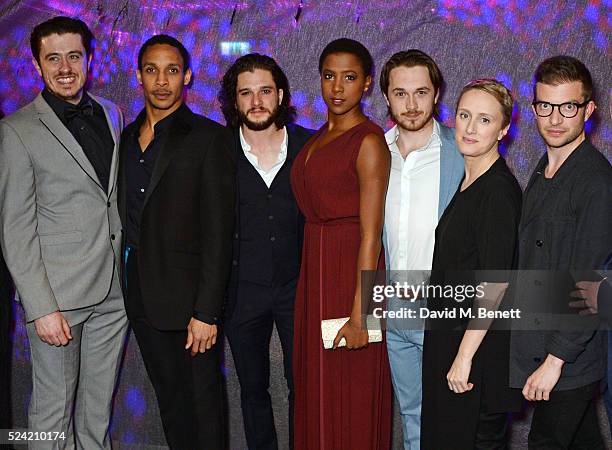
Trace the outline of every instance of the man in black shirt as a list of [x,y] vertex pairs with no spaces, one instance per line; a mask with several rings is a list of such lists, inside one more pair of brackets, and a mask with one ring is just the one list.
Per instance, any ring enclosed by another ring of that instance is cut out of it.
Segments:
[[[45,83],[44,91],[30,104],[0,122],[0,210],[2,251],[25,311],[31,353],[33,389],[28,416],[28,427],[33,431],[57,431],[67,448],[110,448],[109,425],[112,396],[127,326],[127,321],[119,280],[121,228],[117,207],[116,183],[118,143],[123,123],[121,112],[114,104],[84,92],[91,56],[92,33],[82,21],[65,17],[56,17],[35,27],[30,38],[35,67]],[[37,442],[37,448],[51,448],[55,441]]]
[[[543,61],[536,70],[533,107],[539,131],[546,144],[547,151],[538,164],[526,188],[519,232],[519,269],[524,270],[518,288],[517,302],[530,298],[540,299],[546,296],[547,288],[554,288],[553,302],[556,307],[566,308],[573,282],[568,271],[587,271],[601,269],[611,251],[612,237],[612,169],[609,162],[585,137],[585,124],[595,110],[590,73],[583,63],[573,57],[557,56]],[[510,375],[511,386],[522,390],[525,399],[536,402],[529,438],[529,448],[604,448],[597,422],[594,399],[605,370],[605,346],[602,332],[590,329],[574,330],[512,332]],[[547,286],[537,279],[527,283],[523,282],[533,270],[552,271],[547,279],[554,278],[554,283]]]
[[119,199],[119,209],[125,232],[124,288],[127,312],[149,376],[156,393],[166,438],[170,447],[178,449],[225,449],[223,388],[220,367],[220,347],[217,337],[231,258],[231,239],[234,220],[234,167],[226,146],[223,126],[191,111],[183,102],[183,90],[192,80],[188,52],[180,42],[168,35],[157,35],[146,41],[139,51],[137,76],[145,97],[145,108],[122,135]]

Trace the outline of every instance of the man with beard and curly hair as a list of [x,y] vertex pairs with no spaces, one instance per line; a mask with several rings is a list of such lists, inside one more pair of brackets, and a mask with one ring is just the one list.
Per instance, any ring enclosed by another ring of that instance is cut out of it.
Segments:
[[291,123],[296,111],[290,103],[291,97],[287,78],[276,62],[268,56],[255,53],[239,57],[223,77],[219,99],[228,125],[232,130],[232,147],[236,161],[236,183],[237,193],[232,272],[230,280],[226,330],[241,388],[241,404],[248,449],[277,449],[278,445],[269,391],[269,348],[272,331],[275,324],[282,346],[285,377],[289,391],[289,410],[290,442],[292,437],[293,397],[292,364],[294,299],[300,265],[300,254],[303,231],[303,218],[298,209],[290,186],[289,177],[293,160],[311,134],[309,130]]

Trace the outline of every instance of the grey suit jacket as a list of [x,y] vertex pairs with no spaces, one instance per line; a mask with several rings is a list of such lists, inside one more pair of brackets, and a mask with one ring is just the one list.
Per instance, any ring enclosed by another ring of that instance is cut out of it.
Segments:
[[115,264],[120,260],[121,226],[118,213],[116,187],[119,137],[123,126],[123,117],[118,107],[107,100],[90,95],[104,110],[115,145],[111,166],[109,185],[103,189],[91,164],[78,143],[40,94],[32,102],[0,122],[0,242],[5,259],[29,322],[57,310],[68,310],[90,306],[103,301],[110,289]]

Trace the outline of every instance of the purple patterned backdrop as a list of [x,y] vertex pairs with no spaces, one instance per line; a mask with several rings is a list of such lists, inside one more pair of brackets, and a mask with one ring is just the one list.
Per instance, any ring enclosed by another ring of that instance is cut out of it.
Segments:
[[[316,129],[325,121],[325,106],[319,95],[317,65],[319,52],[329,40],[343,36],[358,39],[370,49],[379,68],[394,51],[417,47],[430,54],[439,64],[447,81],[441,107],[441,119],[451,126],[454,119],[453,109],[459,89],[472,78],[496,77],[513,90],[517,99],[512,129],[503,150],[511,168],[523,186],[544,148],[535,128],[530,109],[532,73],[540,59],[560,53],[573,55],[584,61],[591,70],[595,81],[598,110],[588,126],[592,141],[611,159],[612,117],[612,0],[564,1],[544,0],[413,0],[334,1],[298,0],[150,0],[139,2],[127,0],[0,0],[0,109],[8,115],[34,98],[41,88],[41,82],[31,63],[29,33],[34,25],[54,15],[76,16],[87,22],[96,36],[91,90],[114,101],[121,106],[128,120],[132,120],[143,105],[135,74],[136,56],[140,44],[153,34],[162,32],[175,35],[191,50],[195,80],[187,98],[193,109],[218,121],[223,121],[216,96],[221,76],[238,54],[251,51],[267,53],[277,59],[288,75],[300,124]],[[130,340],[116,398],[112,432],[115,442],[164,445],[153,394],[146,378],[136,345]],[[23,426],[29,391],[29,356],[22,316],[18,308],[15,330],[13,394],[15,426]],[[237,383],[228,350],[226,368],[230,416],[231,448],[244,448]],[[285,404],[279,344],[275,339],[272,345],[273,400],[280,412]],[[364,102],[367,113],[383,127],[387,127],[386,106],[379,91],[375,90]],[[286,416],[277,414],[280,441],[286,437]],[[515,448],[522,448],[521,437],[515,437]]]

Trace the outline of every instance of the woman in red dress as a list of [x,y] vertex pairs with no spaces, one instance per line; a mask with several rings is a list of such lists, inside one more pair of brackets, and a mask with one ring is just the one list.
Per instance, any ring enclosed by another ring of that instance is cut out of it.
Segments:
[[[301,271],[295,305],[294,352],[295,412],[294,446],[296,450],[387,450],[391,445],[391,383],[385,343],[368,343],[368,334],[363,325],[366,311],[362,311],[361,292],[361,271],[382,268],[381,236],[384,202],[390,167],[390,157],[382,129],[370,121],[361,110],[361,97],[371,86],[372,59],[367,49],[359,42],[348,39],[339,39],[327,45],[319,59],[322,96],[328,108],[328,121],[308,142],[297,157],[292,169],[291,180],[297,202],[306,219]],[[321,336],[321,319],[348,317],[349,321],[338,331],[334,344],[345,338],[347,347],[324,351]]]

